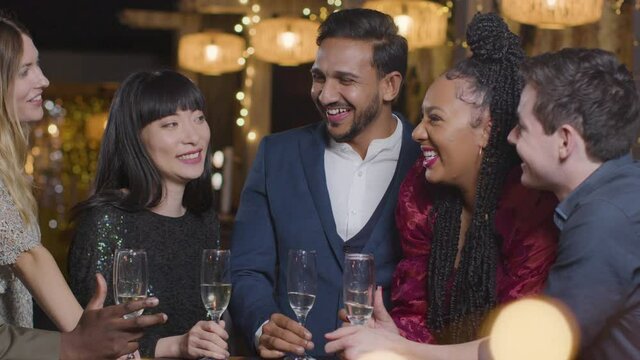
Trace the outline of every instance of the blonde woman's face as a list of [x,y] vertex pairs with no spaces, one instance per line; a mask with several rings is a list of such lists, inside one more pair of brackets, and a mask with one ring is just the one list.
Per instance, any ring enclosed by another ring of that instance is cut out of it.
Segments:
[[31,38],[22,34],[23,46],[23,52],[18,71],[11,90],[18,116],[19,121],[24,122],[29,122],[41,120],[44,114],[42,104],[42,93],[45,88],[49,86],[49,81],[44,75],[39,65],[38,52]]

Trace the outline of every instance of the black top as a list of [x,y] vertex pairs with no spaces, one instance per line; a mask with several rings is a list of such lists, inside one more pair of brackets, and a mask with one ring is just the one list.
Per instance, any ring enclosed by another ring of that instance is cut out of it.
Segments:
[[640,163],[635,162],[628,155],[604,163],[582,183],[556,208],[555,221],[561,232],[556,261],[550,271],[545,292],[565,303],[574,315],[580,329],[580,359],[640,359]]
[[157,340],[164,337],[184,334],[200,320],[205,320],[207,313],[200,299],[200,269],[202,249],[219,248],[219,222],[213,209],[199,215],[188,212],[183,216],[176,218],[159,215],[149,211],[127,212],[109,205],[94,208],[81,215],[76,224],[76,230],[69,253],[69,272],[71,289],[83,308],[90,299],[95,288],[95,273],[101,272],[107,281],[108,289],[105,306],[114,304],[112,273],[113,254],[116,250],[122,248],[145,249],[147,253],[149,284],[148,295],[157,297],[160,301],[159,307],[144,311],[148,313],[163,312],[169,316],[166,324],[146,329],[145,335],[140,342],[140,349],[142,356],[153,357]]

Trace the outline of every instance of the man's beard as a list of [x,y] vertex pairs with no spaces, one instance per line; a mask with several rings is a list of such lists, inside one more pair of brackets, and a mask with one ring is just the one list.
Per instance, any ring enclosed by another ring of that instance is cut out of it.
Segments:
[[[380,109],[379,94],[377,94],[374,98],[360,114],[355,116],[350,128],[349,128],[347,132],[341,135],[336,135],[329,132],[329,135],[337,142],[343,143],[352,141],[356,137],[368,126],[376,119]],[[327,119],[325,111],[321,115],[325,121],[327,128],[332,127],[331,123]],[[320,109],[324,109],[321,105]]]

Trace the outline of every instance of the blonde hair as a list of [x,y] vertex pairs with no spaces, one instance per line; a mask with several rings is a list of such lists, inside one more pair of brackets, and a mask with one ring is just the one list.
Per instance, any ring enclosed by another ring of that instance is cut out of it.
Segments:
[[32,184],[24,171],[25,160],[28,147],[28,142],[25,132],[20,123],[12,94],[12,87],[17,76],[23,52],[23,45],[22,34],[29,36],[27,30],[17,22],[4,16],[0,15],[0,170],[0,179],[6,188],[26,225],[31,225],[37,223],[37,208],[35,199],[32,192]]

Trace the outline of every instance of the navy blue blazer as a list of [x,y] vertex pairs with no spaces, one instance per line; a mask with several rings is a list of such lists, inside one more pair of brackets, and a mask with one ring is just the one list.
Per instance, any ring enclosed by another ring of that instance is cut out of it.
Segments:
[[[325,123],[319,122],[314,124],[265,137],[261,142],[251,170],[246,180],[235,222],[231,245],[231,260],[233,292],[229,309],[234,322],[250,344],[253,344],[255,331],[274,313],[281,313],[296,319],[289,305],[286,288],[286,271],[288,251],[292,249],[316,250],[318,285],[315,303],[307,318],[306,327],[312,334],[315,347],[311,355],[324,355],[325,334],[341,326],[337,316],[338,310],[343,307],[342,291],[343,241],[337,233],[325,180],[324,151],[328,140]],[[362,252],[374,254],[377,283],[389,292],[392,275],[401,255],[401,251],[394,219],[394,213],[400,184],[419,153],[418,145],[411,140],[412,125],[403,120],[403,137],[400,155],[387,197],[381,200],[385,202],[380,218]]]

